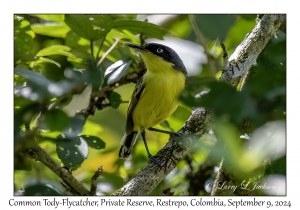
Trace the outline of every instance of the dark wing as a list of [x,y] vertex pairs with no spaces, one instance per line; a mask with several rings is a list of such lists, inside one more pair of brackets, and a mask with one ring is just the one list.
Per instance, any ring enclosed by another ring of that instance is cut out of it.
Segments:
[[136,106],[142,94],[145,87],[145,86],[143,83],[143,77],[141,77],[138,81],[135,87],[131,97],[131,101],[130,101],[127,113],[127,117],[125,129],[126,130],[126,134],[129,134],[133,132],[134,125],[133,120],[133,113],[134,109]]

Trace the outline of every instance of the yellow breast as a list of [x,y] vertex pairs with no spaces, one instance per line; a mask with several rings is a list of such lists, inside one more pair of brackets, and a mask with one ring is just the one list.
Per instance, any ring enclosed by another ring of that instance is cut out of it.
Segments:
[[144,77],[144,81],[145,87],[143,92],[133,112],[134,130],[146,129],[154,126],[160,123],[169,117],[177,108],[179,103],[178,98],[185,85],[185,78],[184,74],[178,71],[172,69],[172,65],[168,63],[162,61],[162,63],[156,63],[152,66],[146,62],[146,65],[148,70]]

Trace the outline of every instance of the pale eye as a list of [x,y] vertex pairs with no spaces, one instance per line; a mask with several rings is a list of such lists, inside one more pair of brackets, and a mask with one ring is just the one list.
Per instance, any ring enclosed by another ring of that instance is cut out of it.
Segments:
[[157,49],[157,53],[162,53],[163,51],[163,49],[159,48]]

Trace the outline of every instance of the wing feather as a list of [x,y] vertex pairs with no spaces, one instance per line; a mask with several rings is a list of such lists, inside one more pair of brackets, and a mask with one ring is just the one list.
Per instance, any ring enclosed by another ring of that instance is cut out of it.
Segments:
[[132,94],[128,109],[127,114],[126,126],[125,127],[126,133],[127,135],[133,132],[134,131],[133,112],[142,94],[145,87],[145,86],[143,83],[143,77],[141,77],[138,81],[136,85]]

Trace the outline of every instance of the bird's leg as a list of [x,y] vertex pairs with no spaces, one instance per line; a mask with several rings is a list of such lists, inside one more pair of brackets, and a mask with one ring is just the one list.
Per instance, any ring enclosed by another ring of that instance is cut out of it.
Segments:
[[148,130],[162,133],[169,134],[171,136],[180,137],[181,135],[175,132],[168,131],[162,130],[155,128],[150,127],[149,129],[148,127]]
[[148,155],[148,158],[154,162],[160,167],[161,167],[160,162],[150,154],[147,144],[146,140],[145,131],[145,130],[141,132],[141,136],[142,136],[145,147]]

